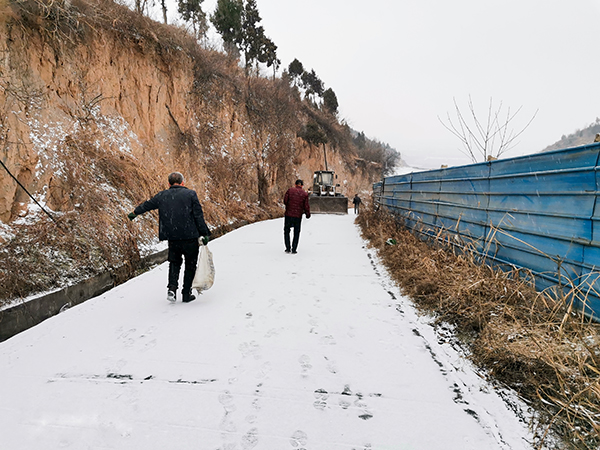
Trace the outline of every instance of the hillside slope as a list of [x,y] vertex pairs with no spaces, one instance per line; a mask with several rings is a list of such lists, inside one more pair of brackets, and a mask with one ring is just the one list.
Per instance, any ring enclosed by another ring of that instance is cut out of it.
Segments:
[[568,135],[563,135],[560,140],[546,147],[541,151],[546,151],[557,150],[566,148],[570,148],[593,143],[596,136],[600,131],[600,118],[596,118],[596,121],[584,128],[578,130]]
[[[368,188],[381,175],[382,162],[360,156],[349,127],[305,100],[285,77],[268,79],[255,75],[246,77],[237,62],[218,52],[201,48],[192,38],[177,28],[158,24],[108,0],[93,3],[25,1],[4,2],[0,12],[0,157],[6,168],[0,171],[0,259],[0,299],[20,297],[128,263],[134,271],[137,259],[155,243],[156,216],[149,216],[132,225],[125,216],[133,207],[166,186],[166,174],[177,169],[186,176],[186,185],[198,191],[210,227],[228,227],[239,221],[254,221],[281,215],[281,196],[297,177],[311,180],[313,171],[323,168],[323,147],[312,145],[306,130],[318,130],[326,135],[327,160],[347,196]],[[25,189],[49,212],[47,216],[28,195]]]

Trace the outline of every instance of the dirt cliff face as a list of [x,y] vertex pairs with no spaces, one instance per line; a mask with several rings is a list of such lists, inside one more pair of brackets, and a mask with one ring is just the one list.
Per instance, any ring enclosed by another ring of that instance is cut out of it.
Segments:
[[[53,210],[60,211],[72,207],[67,200],[70,188],[64,166],[74,143],[93,147],[97,158],[129,159],[144,168],[149,160],[157,168],[176,165],[173,156],[175,148],[174,117],[179,117],[183,124],[190,121],[190,113],[186,109],[185,98],[191,84],[191,62],[182,51],[172,62],[159,56],[144,39],[135,44],[121,41],[109,31],[98,28],[95,32],[84,30],[86,35],[71,43],[58,33],[55,40],[47,29],[29,27],[22,21],[4,21],[0,34],[0,51],[2,55],[0,101],[2,115],[3,159],[14,175]],[[0,220],[9,223],[22,213],[25,193],[3,172],[0,199]],[[156,175],[150,171],[147,175],[151,178]]]
[[98,255],[110,266],[126,258],[110,249],[110,240],[116,239],[135,254],[154,239],[156,220],[151,217],[133,226],[122,218],[138,204],[166,186],[166,176],[174,170],[184,173],[187,186],[197,190],[211,228],[241,220],[251,221],[280,215],[283,192],[299,177],[310,183],[313,171],[324,169],[323,146],[310,145],[299,136],[308,122],[315,122],[327,133],[329,144],[325,145],[330,169],[335,169],[343,191],[349,196],[368,188],[379,175],[379,167],[360,165],[347,130],[336,119],[302,101],[298,92],[287,80],[245,76],[235,61],[218,52],[202,49],[183,31],[153,22],[109,1],[87,4],[31,1],[0,5],[0,157],[7,170],[0,168],[0,241],[13,245],[33,230],[51,235],[53,225],[12,177],[11,173],[50,213],[64,231],[83,245],[103,249]]

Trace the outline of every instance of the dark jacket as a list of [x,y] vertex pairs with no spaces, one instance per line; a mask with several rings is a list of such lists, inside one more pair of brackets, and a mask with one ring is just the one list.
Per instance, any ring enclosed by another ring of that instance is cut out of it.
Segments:
[[202,208],[195,191],[179,185],[173,185],[168,189],[160,192],[151,199],[139,205],[134,211],[137,216],[151,210],[159,209],[159,240],[184,240],[197,238],[201,236],[209,236],[210,232],[204,220]]
[[286,206],[285,216],[299,218],[301,218],[303,213],[305,213],[306,217],[311,218],[308,193],[299,186],[295,186],[288,189],[284,197],[284,203]]

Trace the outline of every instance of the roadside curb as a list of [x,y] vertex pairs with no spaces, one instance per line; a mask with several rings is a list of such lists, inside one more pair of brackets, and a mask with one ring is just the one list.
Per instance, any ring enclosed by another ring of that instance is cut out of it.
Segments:
[[[120,267],[108,271],[82,281],[76,284],[48,294],[19,303],[0,311],[0,343],[17,334],[30,328],[55,315],[90,299],[98,296],[140,274],[140,271],[145,271],[166,261],[168,256],[168,248],[159,252],[142,258],[135,264],[127,263]],[[250,223],[249,221],[241,221],[230,225],[222,226],[213,231],[211,241],[227,233]]]

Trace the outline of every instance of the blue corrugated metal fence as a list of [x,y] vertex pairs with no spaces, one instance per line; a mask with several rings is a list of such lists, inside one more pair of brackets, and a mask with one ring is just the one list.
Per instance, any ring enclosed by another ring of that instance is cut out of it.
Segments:
[[600,205],[598,205],[600,143],[580,147],[476,164],[389,177],[374,185],[374,195],[376,203],[405,218],[407,226],[420,233],[437,235],[441,228],[460,246],[470,242],[479,253],[497,264],[530,269],[534,275],[537,289],[563,287],[563,294],[573,285],[579,288],[575,304],[587,314],[600,319]]

